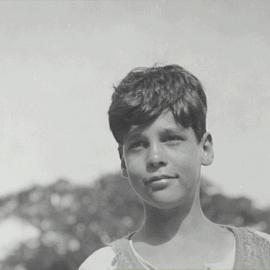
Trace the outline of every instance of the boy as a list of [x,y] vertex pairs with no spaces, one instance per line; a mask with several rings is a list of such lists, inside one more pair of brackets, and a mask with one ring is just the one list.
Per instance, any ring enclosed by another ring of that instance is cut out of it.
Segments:
[[201,165],[207,166],[211,164],[214,158],[211,134],[206,129],[206,119],[207,103],[205,94],[201,84],[197,78],[181,67],[176,65],[136,69],[130,72],[115,89],[109,111],[109,121],[111,130],[119,146],[119,151],[123,176],[127,177],[132,187],[143,202],[144,210],[144,221],[142,225],[137,231],[125,238],[117,240],[110,245],[95,252],[81,265],[80,270],[154,269],[270,269],[270,240],[268,235],[263,235],[241,228],[236,228],[213,223],[205,217],[201,209],[199,194]]

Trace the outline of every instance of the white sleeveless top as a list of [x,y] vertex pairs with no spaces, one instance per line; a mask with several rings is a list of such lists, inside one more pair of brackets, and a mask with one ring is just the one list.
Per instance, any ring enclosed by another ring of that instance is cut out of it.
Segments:
[[[235,240],[233,248],[229,254],[221,261],[217,263],[206,263],[204,266],[204,270],[220,269],[224,269],[229,270],[233,268],[233,266],[235,258]],[[156,269],[156,267],[149,263],[149,262],[139,255],[135,248],[134,248],[132,239],[130,239],[129,242],[129,244],[135,256],[144,267],[149,270],[152,269]]]
[[[117,268],[117,264],[116,255],[112,248],[108,246],[97,250],[93,253],[83,262],[79,268],[79,270],[114,270]],[[235,244],[233,250],[221,261],[217,263],[205,263],[205,270],[225,270],[223,269],[229,270],[233,269],[234,260],[235,256]],[[155,269],[155,267],[145,260],[135,249],[131,240],[130,239],[129,243],[132,250],[134,254],[137,258],[145,267],[145,269]],[[255,231],[256,233],[270,242],[270,235],[261,232]]]

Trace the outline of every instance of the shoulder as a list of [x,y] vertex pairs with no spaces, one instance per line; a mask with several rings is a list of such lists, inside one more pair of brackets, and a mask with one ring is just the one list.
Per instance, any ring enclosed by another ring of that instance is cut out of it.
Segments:
[[80,266],[78,270],[97,270],[95,269],[104,270],[112,270],[116,269],[116,265],[115,260],[116,255],[112,248],[113,247],[108,246],[97,250],[88,257]]
[[265,232],[256,231],[252,231],[259,236],[260,236],[266,240],[270,243],[270,234],[264,233]]
[[228,228],[236,234],[243,234],[251,236],[253,235],[260,239],[263,239],[270,243],[270,234],[259,231],[252,228],[245,227],[241,227],[227,226],[227,228]]

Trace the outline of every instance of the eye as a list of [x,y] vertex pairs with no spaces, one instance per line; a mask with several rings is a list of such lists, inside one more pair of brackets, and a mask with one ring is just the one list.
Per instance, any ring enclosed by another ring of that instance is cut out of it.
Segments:
[[168,135],[162,139],[162,141],[168,144],[169,144],[173,145],[178,144],[182,141],[183,141],[183,138],[181,136],[177,135]]
[[147,147],[146,142],[144,141],[138,140],[140,141],[136,141],[132,142],[128,145],[128,149],[131,150],[137,150]]

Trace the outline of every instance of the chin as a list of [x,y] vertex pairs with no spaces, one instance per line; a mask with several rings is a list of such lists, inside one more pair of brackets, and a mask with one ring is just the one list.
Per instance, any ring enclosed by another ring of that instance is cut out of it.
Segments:
[[144,203],[151,206],[159,209],[171,209],[184,207],[185,208],[192,205],[192,201],[184,196],[182,197],[178,197],[180,196],[173,198],[174,197],[160,196],[155,196],[153,199],[153,197],[150,199],[144,200]]

